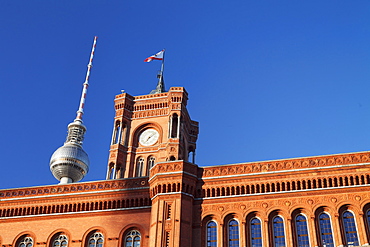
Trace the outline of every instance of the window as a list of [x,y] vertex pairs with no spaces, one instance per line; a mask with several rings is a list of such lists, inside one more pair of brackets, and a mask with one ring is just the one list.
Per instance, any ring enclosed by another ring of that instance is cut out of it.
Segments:
[[297,241],[298,247],[308,247],[310,246],[309,241],[308,229],[307,224],[307,220],[305,216],[301,214],[300,214],[296,216],[295,220],[295,224],[297,237]]
[[147,175],[149,175],[149,170],[154,166],[155,162],[155,158],[154,156],[150,156],[148,159],[147,170]]
[[321,213],[319,216],[319,224],[321,240],[321,244],[326,246],[327,247],[334,247],[334,242],[332,233],[330,216],[326,213]]
[[115,165],[114,163],[110,163],[108,167],[107,179],[115,179]]
[[88,241],[88,247],[102,247],[104,242],[104,238],[102,233],[98,232],[95,232],[91,234]]
[[32,247],[33,245],[33,241],[32,237],[25,235],[27,236],[24,236],[19,240],[18,247]]
[[171,209],[171,204],[168,204],[167,207],[167,217],[165,218],[170,219],[171,219],[171,212],[172,214]]
[[367,210],[366,213],[366,217],[368,229],[369,234],[370,232],[370,210]]
[[54,239],[52,245],[52,247],[67,247],[68,245],[68,239],[66,235],[58,234]]
[[179,132],[178,128],[179,126],[178,122],[179,122],[178,116],[175,112],[175,114],[173,114],[171,121],[171,130],[170,134],[171,132],[170,138],[178,138],[178,130]]
[[285,242],[284,226],[284,222],[283,220],[280,216],[276,216],[273,220],[273,235],[274,247],[286,247]]
[[140,247],[141,236],[139,231],[135,230],[130,230],[126,235],[124,243],[125,243],[124,247]]
[[190,146],[188,152],[188,161],[192,163],[195,163],[195,148],[192,146]]
[[345,233],[346,244],[349,246],[359,246],[358,236],[355,222],[354,215],[349,211],[345,211],[342,216],[342,220]]
[[170,245],[170,232],[168,231],[166,231],[165,236],[165,247],[169,247]]
[[209,221],[207,225],[207,247],[217,247],[217,224],[213,221]]
[[261,222],[258,218],[254,218],[250,221],[250,225],[251,243],[251,247],[262,247],[262,233]]
[[120,143],[121,139],[121,125],[120,121],[117,121],[113,132],[112,143],[113,144],[111,145],[116,144]]
[[143,157],[139,157],[137,160],[135,175],[137,177],[142,177],[142,175],[144,164],[144,159]]
[[234,219],[233,219],[229,221],[228,228],[228,235],[229,239],[228,243],[229,243],[228,247],[239,247],[239,229],[238,222]]

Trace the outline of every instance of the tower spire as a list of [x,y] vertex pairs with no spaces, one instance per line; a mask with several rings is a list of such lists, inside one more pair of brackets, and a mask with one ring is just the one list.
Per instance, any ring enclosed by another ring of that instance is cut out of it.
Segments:
[[88,66],[87,64],[88,69],[86,74],[85,81],[83,85],[83,89],[82,94],[80,100],[79,108],[77,112],[77,115],[75,120],[79,120],[82,121],[82,116],[84,112],[83,109],[84,111],[85,97],[86,99],[87,90],[89,85],[88,80],[89,80],[90,72],[92,67],[92,63],[96,45],[97,37],[98,36],[95,36],[89,61]]
[[82,118],[84,111],[84,106],[89,84],[88,82],[92,65],[92,62],[96,45],[97,37],[95,35],[89,62],[87,66],[88,68],[86,75],[85,81],[83,84],[83,88],[78,111],[77,110],[77,115],[74,121],[68,125],[68,132],[66,140],[63,146],[57,149],[53,154],[50,161],[50,168],[55,178],[56,178],[63,184],[80,181],[88,171],[89,167],[89,159],[87,153],[83,150],[82,146],[85,132],[87,128],[83,125]]

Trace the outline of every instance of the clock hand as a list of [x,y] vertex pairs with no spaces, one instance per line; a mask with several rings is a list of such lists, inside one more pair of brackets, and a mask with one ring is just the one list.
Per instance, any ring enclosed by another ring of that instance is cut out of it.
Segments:
[[153,133],[149,136],[148,137],[146,140],[147,143],[151,137],[154,136],[155,133]]

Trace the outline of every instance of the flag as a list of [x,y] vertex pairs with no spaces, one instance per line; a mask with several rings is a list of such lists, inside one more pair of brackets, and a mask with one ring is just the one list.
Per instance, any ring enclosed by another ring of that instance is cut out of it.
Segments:
[[164,50],[159,51],[161,52],[156,53],[156,54],[149,57],[144,60],[144,62],[149,62],[153,60],[163,60],[164,54]]

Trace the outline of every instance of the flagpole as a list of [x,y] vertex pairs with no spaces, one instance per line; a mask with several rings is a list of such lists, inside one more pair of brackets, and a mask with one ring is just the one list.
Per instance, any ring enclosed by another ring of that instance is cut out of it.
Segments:
[[162,61],[160,75],[160,79],[159,77],[160,82],[164,82],[163,77],[164,71],[164,67],[165,53],[165,49],[163,49],[163,57]]
[[163,49],[163,58],[161,67],[162,75],[163,76],[164,71],[164,67],[165,53],[165,49]]
[[164,63],[165,49],[162,49],[161,51],[145,59],[144,62],[149,62],[153,60],[162,60],[162,61],[160,72],[159,70],[157,74],[158,82],[156,88],[150,92],[150,94],[154,94],[161,93],[165,92],[164,79]]

